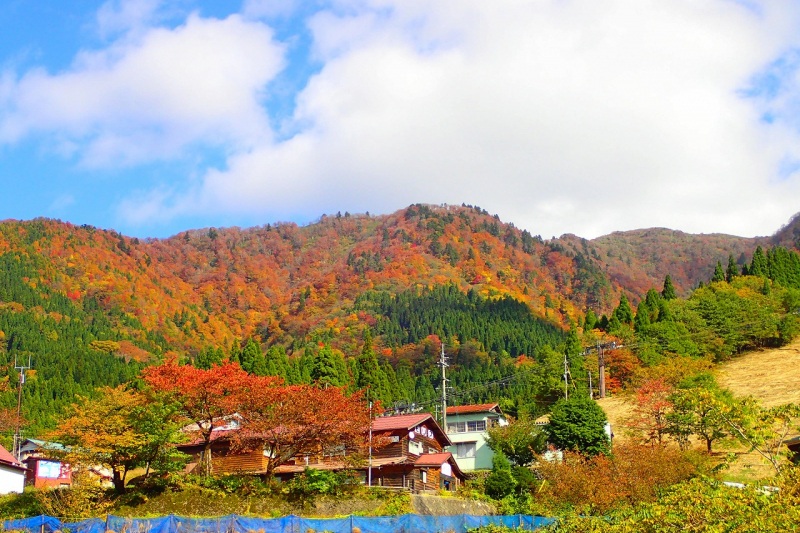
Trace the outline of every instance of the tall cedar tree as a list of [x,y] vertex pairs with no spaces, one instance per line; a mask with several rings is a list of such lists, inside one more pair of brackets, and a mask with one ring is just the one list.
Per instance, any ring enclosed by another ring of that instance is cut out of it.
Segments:
[[726,270],[725,277],[726,281],[730,283],[734,278],[740,275],[739,269],[737,264],[735,260],[732,255],[729,255],[728,261],[728,265]]
[[723,270],[721,262],[718,261],[715,266],[714,272],[713,276],[711,280],[713,282],[721,282],[726,280],[725,275],[725,271]]
[[664,281],[663,288],[661,293],[662,297],[666,300],[672,300],[678,298],[672,281],[670,275],[666,275]]
[[618,306],[614,310],[612,314],[612,319],[618,320],[620,324],[633,325],[634,317],[629,301],[626,295],[622,293]]

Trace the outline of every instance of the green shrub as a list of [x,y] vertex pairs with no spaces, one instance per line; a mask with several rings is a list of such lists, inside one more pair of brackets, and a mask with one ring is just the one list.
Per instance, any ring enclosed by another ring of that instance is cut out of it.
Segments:
[[312,499],[316,496],[321,495],[332,495],[339,496],[359,486],[359,483],[352,472],[336,472],[306,468],[303,473],[294,477],[286,484],[285,491],[292,499]]
[[503,453],[499,451],[493,456],[493,468],[491,472],[485,479],[484,484],[486,494],[495,499],[500,500],[509,495],[516,489],[517,483],[512,474],[510,463]]

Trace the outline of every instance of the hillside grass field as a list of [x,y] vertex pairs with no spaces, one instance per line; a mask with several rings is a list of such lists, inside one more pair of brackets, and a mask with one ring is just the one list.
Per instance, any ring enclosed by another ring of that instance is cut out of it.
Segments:
[[[788,345],[780,348],[752,351],[718,366],[715,373],[720,385],[731,390],[738,397],[753,396],[764,406],[769,407],[789,403],[800,403],[800,338]],[[730,447],[715,446],[715,454],[722,457],[729,453],[735,453],[737,458],[723,476],[728,480],[734,481],[751,482],[767,478],[774,474],[774,470],[755,452],[748,453],[746,448],[737,444]],[[604,410],[615,432],[615,439],[625,440],[630,439],[630,435],[626,434],[624,420],[629,417],[633,407],[633,396],[623,393],[597,400]]]

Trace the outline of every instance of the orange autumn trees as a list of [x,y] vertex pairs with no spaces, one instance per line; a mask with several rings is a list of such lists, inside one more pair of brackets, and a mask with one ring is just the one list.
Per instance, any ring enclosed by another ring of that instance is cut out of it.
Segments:
[[344,388],[334,387],[322,388],[315,385],[285,385],[280,378],[273,376],[258,376],[247,374],[238,364],[227,362],[206,370],[187,365],[178,365],[173,361],[143,370],[144,379],[155,391],[163,393],[179,404],[183,413],[194,425],[203,443],[201,462],[203,472],[211,474],[211,447],[214,428],[221,426],[234,412],[239,418],[239,429],[230,436],[233,449],[246,450],[262,448],[268,453],[267,476],[276,468],[296,455],[329,454],[352,456],[365,449],[367,430],[369,426],[369,413],[360,393],[348,395]]
[[211,474],[211,453],[212,431],[223,423],[227,416],[231,414],[235,399],[243,394],[242,388],[248,384],[248,374],[236,364],[227,362],[219,366],[213,366],[208,370],[186,365],[179,365],[174,361],[168,361],[160,365],[146,368],[142,372],[145,382],[157,392],[162,393],[179,405],[182,413],[197,428],[195,432],[202,439],[203,449],[201,460],[201,468],[207,474]]
[[242,426],[233,439],[235,449],[249,449],[264,446],[268,457],[266,475],[271,476],[275,468],[296,456],[313,455],[333,455],[351,458],[366,450],[369,424],[369,412],[359,392],[348,396],[343,387],[321,388],[315,385],[263,386],[258,383],[266,378],[251,376],[251,380],[256,386],[250,387],[250,392],[240,399],[237,412],[242,416]]
[[162,471],[179,468],[182,461],[173,453],[177,428],[174,406],[154,401],[141,392],[123,386],[114,388],[108,387],[99,388],[96,398],[79,397],[77,403],[73,404],[67,417],[46,437],[65,445],[64,457],[71,464],[101,465],[111,470],[114,489],[120,493],[124,492],[127,474],[136,468],[161,466]]
[[625,423],[631,432],[641,437],[644,443],[661,446],[668,429],[668,420],[667,416],[673,406],[670,396],[675,389],[662,378],[656,378],[645,381],[637,390],[634,410]]

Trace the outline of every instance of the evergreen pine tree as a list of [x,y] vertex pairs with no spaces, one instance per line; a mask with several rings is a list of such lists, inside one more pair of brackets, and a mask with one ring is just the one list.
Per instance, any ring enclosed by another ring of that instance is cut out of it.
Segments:
[[249,373],[256,373],[256,370],[260,370],[264,371],[263,364],[263,355],[261,354],[261,350],[257,342],[251,338],[249,338],[243,349],[240,356],[242,369]]
[[388,386],[385,374],[379,364],[373,348],[371,332],[367,329],[364,335],[364,344],[361,353],[355,362],[354,371],[355,384],[357,389],[369,389],[370,397],[377,399],[386,404],[390,403],[393,398]]
[[662,297],[666,300],[672,300],[677,298],[676,292],[671,279],[669,273],[664,280],[663,288],[661,293]]
[[630,306],[627,296],[623,293],[620,298],[619,304],[614,310],[612,314],[612,319],[616,318],[617,321],[621,324],[633,325],[633,318],[634,320],[633,312]]
[[711,282],[720,282],[725,281],[725,273],[722,267],[721,262],[718,261],[716,264],[713,276]]
[[732,255],[729,255],[727,268],[725,277],[726,281],[730,283],[735,277],[739,276],[739,271],[738,266]]
[[336,361],[337,357],[332,348],[326,344],[313,357],[310,373],[311,382],[318,383],[321,387],[333,386],[340,386],[344,384],[346,380],[341,375]]
[[587,331],[591,330],[597,327],[598,320],[597,316],[592,309],[587,309],[584,321],[584,330]]
[[279,345],[274,345],[269,347],[265,355],[265,362],[267,375],[273,375],[282,377],[286,380],[288,377],[288,370],[289,364],[287,355],[284,347]]
[[769,272],[767,260],[761,246],[757,246],[752,259],[750,268],[748,270],[748,274],[752,276],[760,276],[767,277]]
[[565,343],[565,354],[570,358],[580,356],[583,351],[583,347],[576,327],[574,323],[572,323]]

